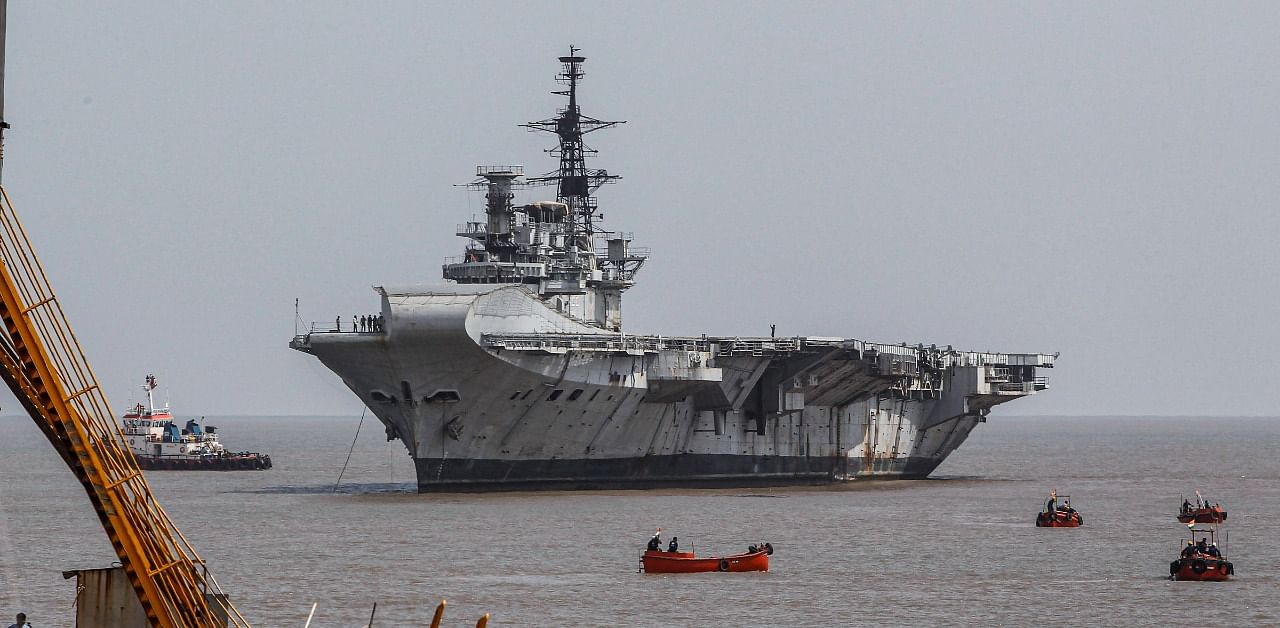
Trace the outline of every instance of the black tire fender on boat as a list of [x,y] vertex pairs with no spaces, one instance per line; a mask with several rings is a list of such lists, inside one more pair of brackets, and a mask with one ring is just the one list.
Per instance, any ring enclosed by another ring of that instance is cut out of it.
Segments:
[[718,571],[725,572],[729,571],[730,564],[728,559],[721,559],[718,564]]
[[766,542],[764,546],[765,551],[767,555],[771,556],[774,552],[774,549],[771,543]]
[[1192,562],[1191,567],[1192,571],[1198,574],[1203,574],[1207,568],[1207,564],[1205,560],[1201,559],[1196,559]]
[[1181,564],[1181,560],[1176,560],[1171,562],[1170,567],[1170,575],[1176,575],[1180,569]]

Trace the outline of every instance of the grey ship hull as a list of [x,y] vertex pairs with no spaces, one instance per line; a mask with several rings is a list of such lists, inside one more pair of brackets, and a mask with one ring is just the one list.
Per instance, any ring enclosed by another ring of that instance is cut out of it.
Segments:
[[419,491],[782,485],[862,478],[926,478],[996,405],[1046,388],[1035,369],[1052,366],[1053,355],[968,353],[829,338],[675,338],[610,334],[561,314],[522,286],[482,285],[396,290],[380,289],[386,330],[373,333],[318,330],[294,338],[291,347],[315,355],[367,404],[393,438],[401,439],[416,461]]
[[[453,460],[445,458],[415,459],[421,492],[446,491],[640,489],[666,487],[742,487],[829,483],[838,478],[850,478],[848,456],[758,456],[723,454],[680,454],[608,459],[536,460]],[[859,469],[859,475],[898,479],[925,479],[942,460],[927,456],[874,461],[871,469]]]

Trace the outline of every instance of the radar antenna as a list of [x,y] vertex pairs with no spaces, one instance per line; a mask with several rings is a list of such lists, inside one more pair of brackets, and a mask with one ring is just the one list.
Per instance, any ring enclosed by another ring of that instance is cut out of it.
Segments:
[[570,46],[568,56],[558,57],[563,66],[556,78],[559,83],[567,85],[568,89],[551,93],[569,97],[568,105],[552,118],[520,125],[529,129],[555,133],[559,139],[558,146],[547,151],[560,160],[559,169],[542,176],[527,179],[530,183],[557,184],[557,201],[567,204],[570,241],[578,245],[570,248],[570,254],[575,255],[579,247],[590,247],[590,235],[597,233],[594,226],[597,204],[591,194],[602,185],[618,180],[621,176],[610,174],[602,169],[591,170],[586,167],[585,156],[599,152],[584,144],[583,137],[586,133],[615,126],[626,121],[604,121],[582,114],[577,101],[576,88],[583,76],[582,65],[586,58],[578,55],[580,49]]

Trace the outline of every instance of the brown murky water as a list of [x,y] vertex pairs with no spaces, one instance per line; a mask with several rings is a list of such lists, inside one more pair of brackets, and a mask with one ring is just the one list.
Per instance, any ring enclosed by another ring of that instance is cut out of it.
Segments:
[[[454,495],[413,494],[412,464],[398,443],[384,443],[378,425],[367,420],[339,492],[331,492],[355,430],[356,418],[214,418],[230,448],[268,451],[277,465],[272,471],[225,473],[155,472],[148,477],[159,498],[245,615],[259,626],[302,626],[312,602],[320,603],[313,626],[362,626],[376,600],[378,626],[426,625],[440,597],[449,600],[446,626],[471,626],[484,611],[494,614],[490,626],[565,625],[1029,625],[1280,625],[1280,420],[1276,419],[993,418],[927,481],[857,483],[840,486],[768,489]],[[63,569],[108,566],[115,558],[82,492],[28,418],[0,418],[0,620],[25,610],[36,627],[72,625],[73,583],[60,577]],[[1164,578],[1186,532],[1173,518],[1181,496],[1198,488],[1229,508],[1229,553],[1239,576],[1229,583],[1174,583]],[[731,553],[761,539],[777,547],[768,574],[637,575],[637,551],[657,525],[703,553]],[[1086,515],[1085,528],[1037,529],[1032,524],[1043,495],[1054,486]]]

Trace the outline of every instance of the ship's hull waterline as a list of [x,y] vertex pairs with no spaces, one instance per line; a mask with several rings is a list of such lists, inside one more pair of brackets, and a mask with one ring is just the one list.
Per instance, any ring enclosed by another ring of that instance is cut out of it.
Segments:
[[994,405],[1043,389],[1043,379],[1030,376],[1036,366],[1051,365],[1052,355],[971,354],[825,338],[665,338],[602,333],[554,310],[521,286],[446,286],[438,288],[381,289],[385,326],[377,332],[314,332],[296,337],[292,347],[315,355],[370,407],[392,437],[402,440],[416,461],[419,491],[461,491],[809,484],[859,478],[925,478],[959,445]]
[[[828,484],[838,478],[853,478],[847,472],[851,461],[846,457],[816,457],[684,454],[598,460],[593,459],[508,461],[504,460],[416,459],[419,492],[464,492],[554,490],[612,490],[617,489],[757,487]],[[913,457],[876,461],[869,469],[861,467],[859,475],[884,479],[925,479],[942,460],[934,458]]]

